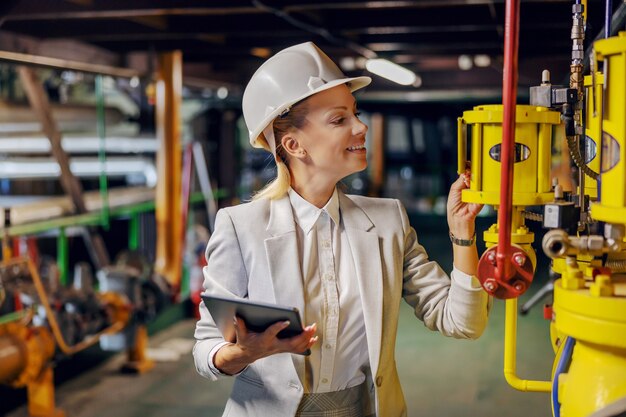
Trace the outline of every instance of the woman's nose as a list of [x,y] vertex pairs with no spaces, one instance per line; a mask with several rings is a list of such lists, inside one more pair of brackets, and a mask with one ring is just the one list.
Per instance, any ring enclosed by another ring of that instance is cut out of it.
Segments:
[[353,128],[353,134],[356,135],[360,135],[365,134],[368,130],[368,126],[359,119],[355,117],[355,122]]

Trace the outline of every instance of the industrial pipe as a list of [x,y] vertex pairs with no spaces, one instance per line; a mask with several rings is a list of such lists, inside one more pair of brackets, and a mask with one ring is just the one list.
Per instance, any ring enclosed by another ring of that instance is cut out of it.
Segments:
[[105,334],[112,334],[121,331],[125,326],[128,320],[117,320],[110,326],[84,340],[77,344],[70,346],[65,342],[59,325],[50,304],[42,282],[36,267],[30,259],[13,259],[3,263],[6,265],[17,265],[26,263],[31,277],[32,278],[41,303],[45,310],[49,325],[55,340],[61,351],[67,355],[72,355],[98,342],[101,336]]
[[514,388],[521,391],[530,392],[550,392],[552,383],[549,381],[525,380],[518,377],[516,373],[517,318],[517,298],[514,298],[505,300],[505,323],[504,346],[504,373],[506,381]]
[[0,361],[0,384],[7,384],[13,381],[22,373],[26,366],[27,362],[27,355],[26,348],[23,341],[10,334],[6,335],[0,336],[0,358],[3,358]]
[[498,210],[498,222],[499,228],[496,261],[496,275],[499,280],[506,281],[512,268],[511,260],[509,256],[511,244],[512,198],[513,191],[514,143],[518,70],[519,18],[520,0],[506,0],[505,25],[504,65],[503,84],[503,134],[501,150],[501,169],[500,202]]

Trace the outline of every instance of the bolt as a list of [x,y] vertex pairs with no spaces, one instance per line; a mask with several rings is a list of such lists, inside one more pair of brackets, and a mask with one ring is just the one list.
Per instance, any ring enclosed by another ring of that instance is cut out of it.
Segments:
[[495,264],[496,262],[496,255],[494,251],[490,251],[492,252],[488,252],[487,257],[487,259],[490,263]]
[[520,253],[516,253],[513,258],[515,263],[520,266],[523,266],[526,260],[525,256],[524,255]]
[[498,284],[495,279],[491,278],[488,278],[484,283],[483,285],[486,291],[487,290],[489,292],[493,292],[498,288]]
[[526,286],[524,282],[518,280],[513,283],[513,286],[515,290],[521,293],[522,292],[525,290]]

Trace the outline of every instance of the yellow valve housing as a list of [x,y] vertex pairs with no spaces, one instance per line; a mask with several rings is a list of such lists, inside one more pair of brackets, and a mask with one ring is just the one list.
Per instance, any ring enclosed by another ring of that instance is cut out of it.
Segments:
[[604,106],[602,110],[600,123],[602,136],[601,152],[600,177],[601,182],[599,202],[591,205],[591,215],[596,220],[619,224],[626,224],[626,32],[620,32],[618,36],[597,41],[594,45],[597,61],[596,68],[602,68],[603,62],[609,67],[604,79]]
[[[527,105],[516,105],[515,145],[514,153],[515,157],[512,206],[521,206],[540,205],[553,200],[550,175],[552,127],[560,124],[560,114],[547,108]],[[458,169],[460,173],[465,171],[468,134],[469,129],[471,145],[471,164],[472,176],[469,189],[463,190],[462,199],[466,202],[499,205],[500,199],[500,186],[501,166],[500,161],[502,137],[503,105],[482,105],[463,113],[463,117],[458,119]]]

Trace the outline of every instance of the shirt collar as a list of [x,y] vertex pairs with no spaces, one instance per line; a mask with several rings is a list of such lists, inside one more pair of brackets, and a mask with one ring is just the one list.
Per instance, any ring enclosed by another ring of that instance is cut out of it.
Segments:
[[324,207],[320,209],[303,198],[294,190],[291,187],[288,192],[289,197],[294,213],[295,220],[303,230],[305,234],[308,234],[315,224],[322,212],[326,212],[337,226],[340,221],[339,199],[336,186],[331,197]]

